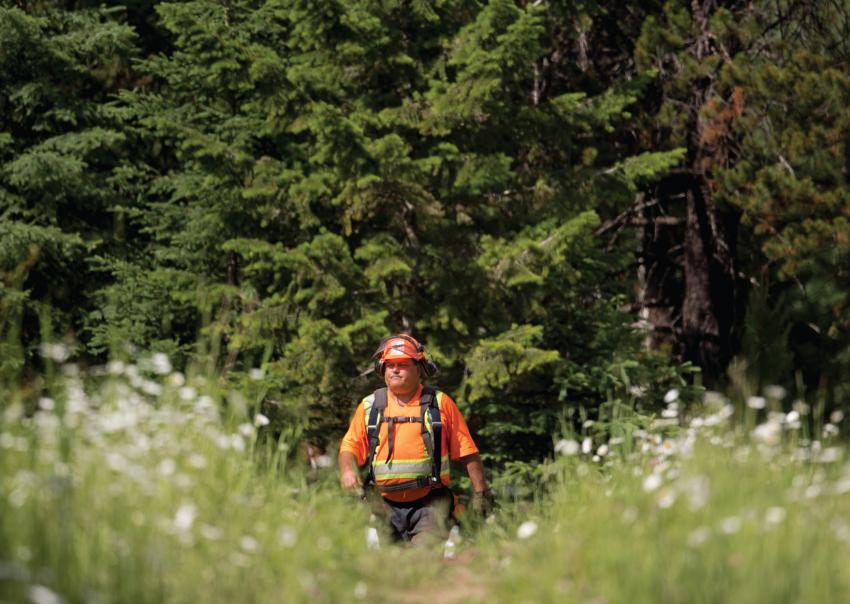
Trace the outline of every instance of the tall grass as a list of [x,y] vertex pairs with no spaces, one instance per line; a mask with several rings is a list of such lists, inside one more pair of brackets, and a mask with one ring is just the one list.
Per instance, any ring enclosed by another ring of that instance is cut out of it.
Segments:
[[387,545],[371,550],[365,537],[370,520],[367,508],[338,490],[333,469],[306,471],[289,443],[263,443],[264,416],[247,416],[237,393],[220,392],[210,380],[172,372],[166,358],[154,357],[138,365],[115,363],[84,377],[70,364],[54,377],[43,397],[27,404],[20,393],[9,392],[0,410],[0,600],[18,602],[349,602],[363,599],[408,602],[850,602],[850,474],[843,445],[832,444],[842,417],[811,435],[805,406],[786,414],[756,398],[736,408],[715,394],[697,414],[682,418],[673,395],[663,421],[611,441],[599,434],[594,442],[558,441],[556,458],[545,464],[543,491],[531,501],[506,501],[487,524],[465,520],[457,556],[444,561],[442,549],[422,550]]

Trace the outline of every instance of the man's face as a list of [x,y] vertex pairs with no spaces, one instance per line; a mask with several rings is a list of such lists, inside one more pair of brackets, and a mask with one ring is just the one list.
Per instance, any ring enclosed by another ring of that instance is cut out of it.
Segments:
[[407,359],[385,361],[384,379],[387,386],[393,393],[402,395],[412,393],[418,388],[420,379],[419,368],[414,361]]

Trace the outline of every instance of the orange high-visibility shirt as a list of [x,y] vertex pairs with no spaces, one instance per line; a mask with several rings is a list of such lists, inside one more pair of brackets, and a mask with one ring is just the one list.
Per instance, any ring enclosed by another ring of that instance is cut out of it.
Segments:
[[[394,448],[391,464],[387,464],[389,449],[388,434],[389,424],[382,421],[379,430],[379,442],[375,455],[376,482],[380,485],[398,484],[420,475],[431,476],[430,459],[423,441],[421,423],[394,423]],[[443,392],[437,390],[442,424],[441,463],[441,480],[445,486],[449,484],[449,459],[454,461],[479,452],[465,422],[453,399]],[[365,412],[368,397],[358,404],[348,429],[340,444],[340,452],[349,452],[354,455],[359,466],[366,464],[368,453],[368,442],[366,428],[367,418]],[[421,384],[416,394],[406,405],[400,405],[393,394],[387,390],[387,405],[381,417],[398,417],[402,416],[421,417],[420,398],[422,390]],[[383,497],[395,501],[411,501],[424,497],[430,490],[429,486],[394,492],[382,492]],[[413,469],[423,464],[427,465],[428,471],[403,474],[405,468]],[[379,468],[389,468],[392,472],[390,479],[378,474]]]

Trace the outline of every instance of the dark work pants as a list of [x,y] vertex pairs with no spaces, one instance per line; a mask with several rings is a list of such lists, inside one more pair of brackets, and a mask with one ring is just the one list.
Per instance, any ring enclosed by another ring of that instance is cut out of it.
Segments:
[[445,540],[453,522],[452,514],[454,501],[452,492],[447,488],[439,488],[433,490],[423,498],[409,502],[397,502],[383,499],[388,521],[393,538],[398,541],[409,541],[416,545],[428,543],[437,543]]

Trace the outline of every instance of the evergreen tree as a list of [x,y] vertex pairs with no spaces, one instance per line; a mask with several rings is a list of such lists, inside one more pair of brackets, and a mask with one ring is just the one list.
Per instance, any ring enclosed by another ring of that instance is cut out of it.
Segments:
[[[121,153],[124,137],[108,105],[109,95],[122,84],[133,49],[133,31],[112,19],[113,10],[97,9],[66,11],[39,2],[24,9],[17,7],[0,7],[0,243],[0,331],[7,347],[0,357],[10,363],[29,356],[42,339],[77,332],[92,303],[90,296],[102,280],[88,261],[93,254],[116,254],[123,236],[122,213],[115,210],[124,204],[121,188]],[[51,333],[43,333],[39,315],[49,321]]]

